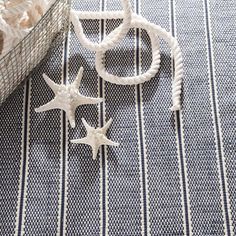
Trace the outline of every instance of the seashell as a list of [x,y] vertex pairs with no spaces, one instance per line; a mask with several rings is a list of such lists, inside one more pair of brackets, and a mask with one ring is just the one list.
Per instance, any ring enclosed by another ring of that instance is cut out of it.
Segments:
[[0,30],[0,55],[2,53],[4,40],[3,31]]
[[8,0],[9,1],[0,2],[0,13],[1,11],[0,18],[0,55],[2,56],[6,53],[18,43],[24,37],[28,34],[31,29],[41,18],[55,1],[55,0]]
[[22,14],[28,9],[29,9],[32,4],[32,0],[13,0],[5,2],[4,7],[5,5],[5,10],[3,12],[6,16],[10,16]]
[[19,22],[20,27],[24,29],[29,28],[31,28],[33,25],[27,12],[24,12],[23,16],[22,17]]

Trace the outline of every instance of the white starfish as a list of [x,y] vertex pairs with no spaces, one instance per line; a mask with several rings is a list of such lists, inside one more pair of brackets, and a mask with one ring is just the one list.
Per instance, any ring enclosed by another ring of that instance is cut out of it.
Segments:
[[82,121],[85,127],[87,132],[87,136],[83,138],[80,139],[70,140],[72,144],[73,143],[86,144],[91,146],[92,148],[93,157],[91,157],[95,160],[96,159],[99,148],[102,145],[107,145],[118,146],[119,144],[108,139],[105,134],[106,134],[107,131],[112,122],[112,119],[109,120],[104,126],[100,128],[96,128],[92,127],[86,122],[84,118],[82,118]]
[[35,109],[36,112],[41,112],[53,109],[61,109],[65,111],[68,119],[72,128],[76,127],[75,126],[75,111],[78,106],[86,104],[94,104],[99,103],[103,101],[103,98],[93,98],[84,96],[80,93],[78,88],[79,88],[82,77],[83,71],[83,67],[81,67],[77,76],[77,77],[73,83],[69,85],[57,84],[50,79],[46,74],[42,74],[45,81],[55,94],[55,95],[54,99],[47,103],[48,104],[43,105],[38,108]]

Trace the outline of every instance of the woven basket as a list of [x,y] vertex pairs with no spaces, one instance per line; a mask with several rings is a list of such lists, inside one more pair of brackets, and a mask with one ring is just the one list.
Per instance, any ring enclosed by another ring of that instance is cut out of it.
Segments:
[[55,2],[32,30],[25,38],[0,60],[0,104],[2,104],[5,100],[16,88],[33,70],[40,62],[45,56],[52,42],[56,42],[62,39],[61,35],[68,31],[69,26],[69,22],[70,0],[56,0]]

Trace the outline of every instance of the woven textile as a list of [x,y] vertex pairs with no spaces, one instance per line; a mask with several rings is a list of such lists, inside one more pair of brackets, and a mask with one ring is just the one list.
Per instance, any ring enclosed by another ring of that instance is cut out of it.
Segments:
[[[0,108],[0,235],[112,235],[200,235],[236,235],[236,71],[235,67],[236,49],[236,0],[132,0],[133,11],[168,30],[177,38],[183,53],[184,67],[182,110],[174,113],[170,110],[171,104],[171,84],[173,68],[170,49],[164,41],[160,40],[161,56],[161,65],[159,73],[151,81],[135,86],[125,86],[111,84],[98,77],[94,66],[95,54],[81,46],[71,25],[68,37],[59,45],[52,48],[45,59],[24,86],[16,90]],[[147,70],[151,63],[151,54],[150,41],[146,31],[139,29],[131,29],[125,39],[114,49],[107,51],[105,61],[108,72],[121,76],[138,74]],[[53,110],[42,113],[35,113],[34,109],[53,99],[53,93],[42,78],[44,72],[57,83],[71,83],[75,78],[80,66],[85,67],[81,86],[81,94],[92,97],[105,97],[105,102],[98,105],[88,105],[79,107],[76,112],[76,126],[73,130],[66,119],[65,113],[60,110]],[[90,146],[70,144],[69,140],[84,137],[86,132],[81,120],[83,116],[92,126],[102,126],[112,117],[113,122],[107,134],[108,138],[120,143],[119,147],[101,146],[96,162],[92,159]],[[86,20],[81,22],[86,34],[92,40],[97,42],[119,25],[122,21],[112,20]],[[120,0],[103,0],[83,1],[72,1],[72,9],[90,11],[121,10]]]

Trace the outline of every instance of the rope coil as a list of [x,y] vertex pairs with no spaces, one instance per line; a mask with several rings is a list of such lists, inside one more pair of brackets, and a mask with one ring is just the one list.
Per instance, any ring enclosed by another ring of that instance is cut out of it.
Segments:
[[[134,13],[132,13],[130,4],[128,0],[122,0],[123,11],[83,12],[72,10],[71,13],[71,21],[74,26],[75,32],[82,45],[86,48],[96,52],[95,66],[99,76],[108,82],[123,85],[134,85],[146,82],[155,76],[160,67],[160,57],[159,38],[163,38],[168,44],[172,51],[174,62],[174,66],[175,70],[174,77],[172,84],[172,99],[173,105],[171,108],[172,111],[176,111],[181,109],[181,98],[180,100],[183,74],[183,63],[181,50],[177,41],[171,34],[161,27],[152,23],[151,23],[141,16]],[[141,28],[146,30],[151,40],[152,56],[152,62],[150,68],[144,73],[136,76],[126,77],[121,77],[108,73],[105,68],[104,62],[105,52],[110,49],[114,48],[120,41],[124,39],[130,28]],[[117,28],[109,34],[99,43],[94,43],[88,40],[84,34],[82,26],[79,19],[85,20],[88,19],[92,20],[123,19],[123,23]]]

